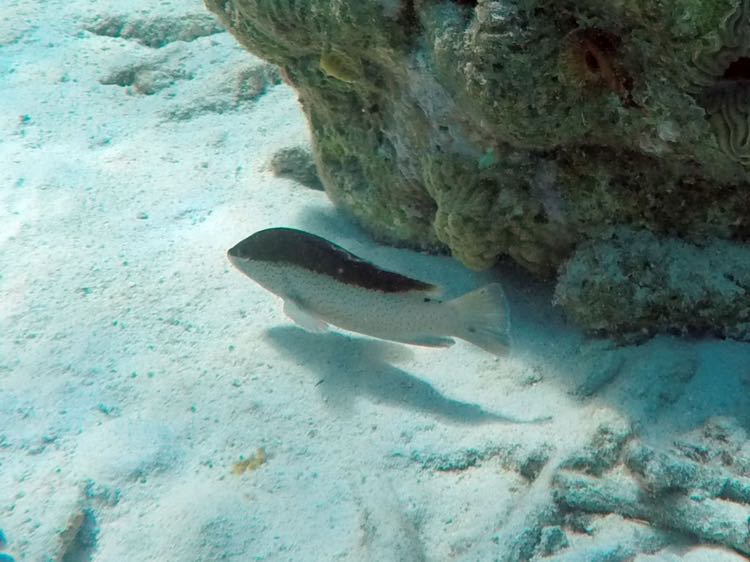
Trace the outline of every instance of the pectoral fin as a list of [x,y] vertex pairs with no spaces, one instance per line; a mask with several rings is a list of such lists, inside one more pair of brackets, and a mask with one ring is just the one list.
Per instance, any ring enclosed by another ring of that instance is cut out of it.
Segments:
[[297,303],[290,299],[284,299],[284,311],[286,315],[306,331],[314,333],[322,333],[327,331],[328,325],[327,323],[312,315]]

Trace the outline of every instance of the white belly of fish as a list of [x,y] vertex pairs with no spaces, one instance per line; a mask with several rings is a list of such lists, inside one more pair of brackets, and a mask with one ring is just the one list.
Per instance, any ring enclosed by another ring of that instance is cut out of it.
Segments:
[[322,321],[344,329],[384,339],[412,343],[423,343],[429,345],[441,345],[432,339],[452,335],[451,327],[454,322],[450,309],[424,291],[387,292],[344,283],[331,277],[288,265],[282,266],[268,265],[263,273],[255,272],[254,278],[262,285],[306,313]]

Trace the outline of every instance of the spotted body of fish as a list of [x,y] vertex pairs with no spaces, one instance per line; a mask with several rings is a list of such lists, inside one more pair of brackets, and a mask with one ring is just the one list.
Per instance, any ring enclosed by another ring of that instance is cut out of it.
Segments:
[[455,299],[446,301],[440,300],[440,287],[382,269],[356,256],[325,239],[303,231],[287,228],[271,228],[253,234],[228,250],[228,258],[236,268],[265,288],[283,299],[286,314],[308,331],[324,331],[331,324],[343,329],[391,341],[433,347],[446,347],[454,343],[453,337],[463,339],[497,355],[505,354],[510,344],[509,332],[510,324],[506,300],[500,284],[492,283]]

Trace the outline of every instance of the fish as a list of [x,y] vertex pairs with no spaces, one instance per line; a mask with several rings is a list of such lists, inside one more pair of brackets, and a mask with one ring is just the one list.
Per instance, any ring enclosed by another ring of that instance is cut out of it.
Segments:
[[511,345],[509,308],[502,286],[498,283],[491,283],[451,300],[441,300],[442,289],[435,285],[384,269],[355,255],[322,237],[300,230],[284,227],[275,227],[256,232],[229,249],[227,256],[232,265],[261,286],[282,299],[286,315],[307,331],[319,333],[327,331],[330,325],[349,331],[385,340],[426,347],[450,347],[457,337],[496,355],[507,355]]

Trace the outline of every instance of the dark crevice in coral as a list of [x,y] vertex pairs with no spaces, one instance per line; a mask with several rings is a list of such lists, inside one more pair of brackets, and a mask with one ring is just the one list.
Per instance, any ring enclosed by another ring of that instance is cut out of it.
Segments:
[[750,57],[740,57],[729,65],[722,76],[723,80],[738,81],[750,80]]
[[601,69],[597,57],[592,54],[592,53],[587,51],[585,55],[585,63],[591,73],[598,73]]
[[421,25],[418,16],[414,0],[404,0],[399,16],[399,20],[405,32],[409,42],[413,43],[421,33]]
[[570,48],[568,58],[570,70],[577,74],[582,83],[594,86],[602,86],[618,95],[622,100],[625,106],[632,107],[636,105],[632,99],[633,79],[620,62],[618,55],[621,39],[617,35],[598,28],[580,28],[569,33],[568,37]]

